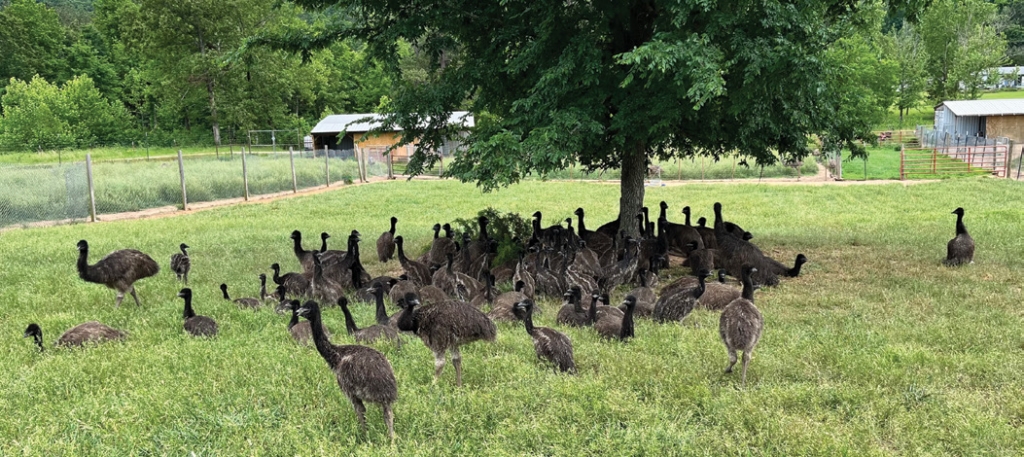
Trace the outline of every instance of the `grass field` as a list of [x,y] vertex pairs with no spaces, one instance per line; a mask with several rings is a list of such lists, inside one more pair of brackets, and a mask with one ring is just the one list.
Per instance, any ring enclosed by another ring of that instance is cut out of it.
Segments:
[[[899,151],[894,150],[895,146],[884,146],[872,147],[868,146],[867,164],[863,159],[851,158],[849,151],[844,151],[843,175],[844,179],[851,180],[875,179],[888,180],[900,180],[900,166],[901,160]],[[972,173],[918,174],[907,175],[907,179],[949,179],[982,176],[992,174],[984,171],[980,171]],[[936,163],[940,168],[944,166],[950,168],[955,165],[966,168],[966,162],[940,155],[936,159]]]
[[[561,329],[573,339],[579,376],[558,376],[537,362],[529,339],[521,327],[500,323],[497,343],[475,343],[463,349],[465,387],[456,389],[450,364],[439,382],[432,382],[433,358],[421,342],[410,338],[401,350],[379,345],[394,367],[401,397],[395,407],[398,442],[390,446],[378,407],[368,408],[369,436],[359,435],[354,413],[324,362],[312,348],[296,347],[285,329],[287,318],[269,311],[242,311],[221,299],[216,285],[226,281],[237,298],[256,294],[258,274],[280,261],[286,270],[298,270],[288,237],[290,231],[343,233],[356,228],[364,234],[364,264],[373,273],[397,272],[397,263],[382,265],[372,259],[373,243],[392,214],[416,253],[428,242],[432,223],[470,216],[487,205],[524,214],[543,209],[548,221],[568,217],[577,206],[585,207],[593,225],[611,218],[618,198],[617,185],[529,182],[491,195],[454,182],[388,182],[275,202],[211,210],[180,217],[9,231],[0,238],[0,257],[6,259],[0,284],[0,335],[0,455],[905,455],[1020,455],[1024,450],[1024,318],[1020,273],[1024,265],[1024,209],[1021,183],[977,177],[916,185],[853,186],[691,185],[648,189],[648,204],[669,201],[674,221],[685,203],[707,217],[714,201],[723,202],[727,217],[755,234],[754,240],[767,253],[788,261],[800,251],[811,259],[802,276],[756,294],[767,328],[751,364],[747,389],[739,389],[739,376],[722,374],[728,358],[717,333],[718,314],[698,310],[685,325],[658,325],[641,319],[629,344],[601,342],[590,329]],[[131,247],[150,253],[163,266],[160,274],[137,284],[144,307],[113,308],[114,292],[77,279],[74,266],[78,239],[90,240],[93,262],[112,249]],[[181,301],[166,262],[181,241],[192,245],[195,308],[220,322],[221,335],[212,341],[188,338],[181,329]],[[69,326],[95,319],[132,333],[127,342],[74,351],[51,349],[42,354],[20,336],[29,322],[39,322],[49,345]],[[941,267],[946,241],[952,237],[957,205],[967,208],[966,223],[978,246],[975,264],[958,270]],[[543,299],[538,325],[552,326],[558,302]],[[338,309],[328,309],[325,318],[330,328],[340,333],[344,322]],[[358,304],[353,311],[360,325],[372,322],[372,307]],[[351,343],[345,335],[334,336],[334,343]]]

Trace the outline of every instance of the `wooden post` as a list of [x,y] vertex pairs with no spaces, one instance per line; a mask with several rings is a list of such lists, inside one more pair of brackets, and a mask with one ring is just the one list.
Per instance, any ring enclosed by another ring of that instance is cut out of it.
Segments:
[[229,157],[232,157],[233,159],[233,143],[229,143]]
[[900,180],[904,180],[905,179],[904,170],[904,165],[905,149],[901,144],[901,148],[900,153],[901,151],[900,160],[901,158],[900,167]]
[[183,163],[182,152],[180,148],[178,151],[178,158],[179,170],[181,186],[182,196],[183,210],[187,210],[187,197],[186,190],[185,177],[183,167]]
[[244,200],[249,202],[249,192],[247,176],[247,164],[245,150],[245,146],[241,147],[242,167],[243,174],[244,192]]
[[443,152],[443,150],[439,155],[439,178],[443,176],[444,171]]
[[297,182],[294,161],[293,151],[292,147],[289,147],[289,155],[291,167],[291,172],[293,184],[293,193],[297,193]]
[[90,218],[91,222],[96,222],[96,211],[94,187],[91,158],[91,154],[87,153],[86,158],[86,164],[87,178],[90,200]]
[[326,186],[329,187],[330,185],[330,181],[329,158],[329,151],[326,145],[324,146],[325,156],[325,162],[326,182]]
[[388,153],[387,157],[388,165],[388,179],[394,179],[393,166],[393,153],[398,150],[396,149]]

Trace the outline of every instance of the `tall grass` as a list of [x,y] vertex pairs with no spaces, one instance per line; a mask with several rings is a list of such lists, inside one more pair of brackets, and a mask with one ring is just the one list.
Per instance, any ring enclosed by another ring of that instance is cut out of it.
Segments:
[[[639,321],[635,339],[627,344],[600,341],[590,329],[561,329],[573,339],[579,376],[557,375],[537,361],[531,341],[521,326],[500,324],[496,343],[475,343],[463,349],[465,387],[456,389],[451,365],[435,384],[431,352],[411,337],[400,350],[380,345],[396,372],[400,398],[395,406],[398,441],[390,446],[378,407],[368,408],[369,434],[360,435],[353,410],[315,350],[294,345],[285,329],[287,318],[268,310],[244,311],[221,299],[216,285],[226,281],[236,297],[255,295],[260,274],[273,262],[298,270],[288,235],[295,228],[305,233],[362,231],[366,253],[393,214],[399,218],[398,229],[417,253],[429,242],[431,224],[469,216],[487,206],[527,214],[539,209],[552,220],[568,217],[577,206],[585,207],[595,227],[615,215],[619,189],[601,184],[527,182],[490,195],[454,182],[392,182],[267,203],[217,209],[180,217],[10,231],[0,237],[0,258],[5,259],[0,282],[0,336],[0,455],[750,455],[1020,455],[1024,450],[1024,339],[1020,272],[1024,266],[1024,210],[1020,182],[978,178],[909,186],[805,187],[762,185],[699,185],[647,189],[648,205],[668,200],[675,222],[684,203],[705,217],[716,200],[724,204],[726,217],[754,233],[754,241],[768,254],[788,261],[800,251],[811,259],[803,276],[757,292],[756,301],[766,318],[765,334],[752,360],[747,389],[739,389],[737,375],[723,375],[727,355],[717,336],[718,314],[699,310],[682,325]],[[151,254],[164,268],[158,276],[137,283],[143,307],[113,308],[114,291],[77,279],[75,241],[89,239],[94,260],[114,249],[132,247]],[[191,246],[195,308],[219,321],[222,335],[212,341],[189,338],[181,329],[181,301],[166,262],[181,241]],[[49,350],[42,354],[20,336],[29,322],[39,322],[48,345],[67,327],[93,319],[132,332],[127,342],[80,350]],[[958,205],[967,208],[966,222],[978,246],[975,265],[953,270],[940,266]],[[324,316],[337,344],[348,344],[340,311],[329,309]],[[558,301],[544,297],[536,324],[553,327]],[[399,272],[398,263],[380,264],[368,253],[362,260],[373,275]],[[373,307],[359,304],[352,309],[360,325],[372,323]],[[662,280],[665,284],[682,272],[676,266]]]

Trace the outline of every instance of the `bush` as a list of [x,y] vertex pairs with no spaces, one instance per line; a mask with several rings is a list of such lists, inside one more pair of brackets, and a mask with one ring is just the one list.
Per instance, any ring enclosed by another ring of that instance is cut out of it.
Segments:
[[478,217],[483,216],[489,219],[488,230],[488,235],[498,242],[497,255],[492,265],[499,265],[517,258],[521,247],[512,240],[517,237],[521,240],[525,240],[532,235],[532,227],[530,219],[525,219],[517,213],[499,211],[491,206],[478,212],[477,216],[470,219],[456,219],[451,224],[457,240],[461,241],[462,233],[468,233],[472,239],[476,239],[479,233]]

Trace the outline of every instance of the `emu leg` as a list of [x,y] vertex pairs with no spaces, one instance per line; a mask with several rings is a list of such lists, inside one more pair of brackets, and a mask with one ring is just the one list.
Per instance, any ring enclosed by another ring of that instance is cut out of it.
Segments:
[[116,306],[114,307],[118,308],[122,302],[124,297],[124,293],[119,291],[117,294],[116,299]]
[[458,348],[455,348],[451,350],[452,355],[452,359],[456,372],[457,382],[457,386],[460,387],[462,386],[461,377],[462,373],[461,362],[461,355]]
[[184,285],[187,286],[188,284],[188,271],[186,271],[183,275]]
[[750,355],[751,355],[750,351],[744,351],[742,358],[742,387],[745,387],[745,381],[747,370],[748,365],[750,360]]
[[729,354],[729,364],[725,371],[725,373],[731,373],[734,365],[736,364],[737,360],[737,355],[735,350],[734,349],[730,349],[728,350]]
[[141,307],[141,304],[136,294],[136,292],[134,286],[131,287],[130,293],[134,299],[137,305],[137,306]]
[[350,399],[354,407],[360,426],[362,433],[367,434],[367,427],[365,417],[365,413],[366,409],[364,404],[359,398],[351,397]]
[[440,378],[441,374],[442,374],[445,363],[445,354],[443,350],[442,351],[438,351],[434,353],[435,357],[435,381]]
[[388,404],[383,404],[382,409],[385,421],[387,426],[390,439],[394,441],[395,437],[393,420],[394,422],[394,415],[391,406]]

